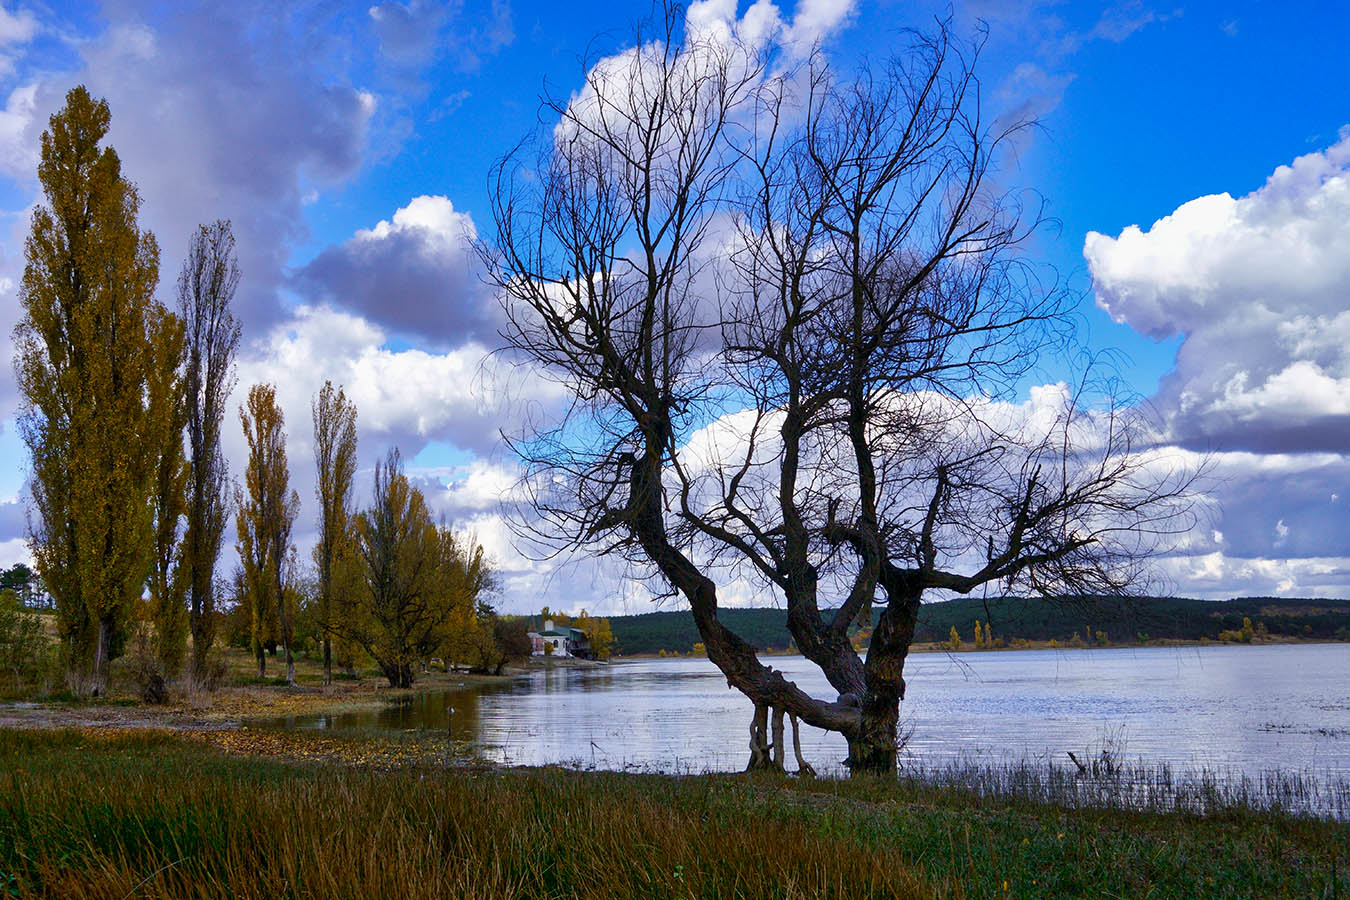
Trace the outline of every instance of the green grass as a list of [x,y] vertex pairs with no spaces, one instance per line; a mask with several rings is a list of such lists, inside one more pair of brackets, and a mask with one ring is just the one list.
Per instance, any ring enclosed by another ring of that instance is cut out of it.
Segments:
[[1350,897],[1350,825],[1232,806],[1212,815],[1060,807],[1022,797],[993,796],[970,785],[725,776],[676,777],[541,769],[502,771],[413,766],[393,772],[231,755],[164,733],[28,732],[0,732],[0,896],[83,898],[171,897],[558,898],[921,897],[982,898],[1099,897]]

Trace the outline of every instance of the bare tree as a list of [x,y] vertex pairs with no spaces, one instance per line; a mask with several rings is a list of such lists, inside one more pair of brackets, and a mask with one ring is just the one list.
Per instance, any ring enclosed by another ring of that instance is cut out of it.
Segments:
[[[1137,428],[1129,408],[1088,409],[1081,392],[1050,392],[1033,416],[1011,401],[1042,350],[1066,346],[1068,297],[1040,280],[1018,251],[1040,223],[1039,207],[995,183],[995,168],[1024,122],[994,127],[982,120],[974,68],[979,49],[954,40],[944,22],[884,67],[841,80],[818,55],[794,69],[726,35],[684,31],[669,11],[659,34],[639,34],[635,50],[590,69],[584,91],[546,107],[559,121],[531,166],[518,150],[494,170],[495,245],[482,250],[505,301],[508,345],[576,393],[563,417],[512,442],[526,466],[532,517],[520,525],[536,538],[628,557],[686,599],[710,658],[755,705],[751,764],[782,768],[782,715],[846,735],[853,771],[894,772],[904,664],[924,597],[983,588],[1054,595],[1125,591],[1156,541],[1187,526],[1189,476],[1138,450]],[[747,580],[786,604],[792,637],[838,692],[835,699],[814,698],[773,669],[719,619],[718,580]],[[851,647],[846,630],[877,602],[882,608],[865,660]]]
[[240,337],[240,326],[229,310],[240,276],[230,222],[219,220],[208,226],[200,226],[193,236],[177,284],[179,314],[186,326],[184,376],[188,478],[185,508],[187,523],[181,546],[181,563],[187,582],[189,624],[193,642],[192,673],[199,678],[204,674],[207,654],[214,639],[216,595],[214,574],[224,535],[229,500],[227,496],[228,467],[220,441],[226,401],[234,385],[233,359]]
[[317,475],[316,493],[320,506],[319,536],[314,551],[318,574],[318,602],[323,638],[323,680],[326,685],[332,681],[332,640],[335,629],[334,615],[337,609],[334,600],[335,589],[340,580],[336,576],[336,567],[350,537],[351,497],[356,465],[357,434],[356,429],[356,408],[340,388],[334,389],[331,381],[327,381],[312,403]]

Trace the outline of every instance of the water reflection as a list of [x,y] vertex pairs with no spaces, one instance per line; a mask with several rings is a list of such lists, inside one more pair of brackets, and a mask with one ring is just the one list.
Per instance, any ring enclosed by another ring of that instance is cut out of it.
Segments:
[[[1350,647],[1341,644],[1249,647],[1158,648],[914,656],[906,667],[910,690],[901,714],[912,733],[908,747],[911,757],[932,763],[975,754],[993,759],[1064,758],[1064,751],[1089,748],[1109,735],[1123,742],[1128,757],[1190,768],[1209,766],[1255,774],[1273,767],[1350,774]],[[286,728],[425,730],[471,745],[487,759],[514,764],[561,763],[584,766],[692,771],[740,769],[745,763],[750,706],[706,659],[645,660],[589,669],[558,668],[491,683],[423,693],[408,702],[369,712],[293,717],[264,724]],[[803,750],[818,770],[837,769],[847,750],[839,736],[804,727]],[[767,660],[816,696],[832,696],[821,674],[805,659],[789,657]]]

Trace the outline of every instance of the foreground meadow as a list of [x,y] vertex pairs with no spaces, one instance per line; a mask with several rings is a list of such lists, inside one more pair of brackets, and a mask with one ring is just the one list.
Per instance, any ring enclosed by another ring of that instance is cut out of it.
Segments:
[[234,897],[506,898],[975,897],[1350,897],[1350,824],[1305,819],[1236,806],[1206,817],[1185,813],[1131,813],[980,796],[978,790],[900,782],[810,780],[732,775],[676,777],[546,769],[499,770],[427,755],[410,743],[309,739],[251,746],[245,738],[148,731],[78,730],[0,731],[0,891],[11,897],[109,898]]

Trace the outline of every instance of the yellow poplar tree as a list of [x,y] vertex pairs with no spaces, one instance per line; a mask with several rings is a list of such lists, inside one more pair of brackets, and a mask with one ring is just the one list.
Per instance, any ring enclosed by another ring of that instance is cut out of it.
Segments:
[[188,614],[185,602],[187,584],[181,563],[180,520],[186,510],[188,470],[182,436],[188,412],[180,366],[184,349],[184,327],[181,319],[158,308],[152,314],[164,320],[155,330],[157,337],[154,344],[155,359],[148,382],[150,406],[164,411],[155,421],[160,426],[158,458],[154,476],[153,503],[153,549],[147,586],[149,594],[151,618],[155,628],[155,654],[166,675],[176,675],[181,667],[186,648]]
[[283,412],[277,404],[275,386],[258,383],[250,388],[246,406],[239,409],[240,420],[249,449],[245,478],[245,490],[236,492],[238,548],[244,571],[251,612],[254,650],[260,678],[265,675],[265,646],[269,639],[274,619],[279,619],[281,640],[287,664],[287,681],[294,683],[294,664],[291,646],[292,615],[285,600],[285,566],[292,528],[299,509],[299,496],[289,486]]
[[316,493],[320,508],[318,540],[313,551],[318,573],[318,601],[320,625],[322,630],[323,678],[325,685],[332,681],[332,639],[341,629],[335,617],[350,605],[335,599],[335,593],[342,583],[337,571],[350,534],[352,492],[357,453],[356,408],[346,397],[341,387],[336,388],[327,380],[312,402],[317,478]]
[[164,396],[149,390],[150,374],[170,356],[172,318],[152,299],[158,276],[158,248],[153,234],[138,229],[139,195],[123,174],[116,151],[100,145],[111,123],[108,105],[79,85],[67,94],[65,107],[52,116],[42,137],[38,176],[47,203],[34,209],[25,250],[26,265],[19,294],[23,314],[15,330],[15,368],[22,401],[20,431],[31,453],[32,518],[30,544],[38,571],[56,603],[60,635],[77,682],[97,692],[105,689],[109,662],[122,650],[128,614],[146,585],[154,543],[153,492],[168,415]]

